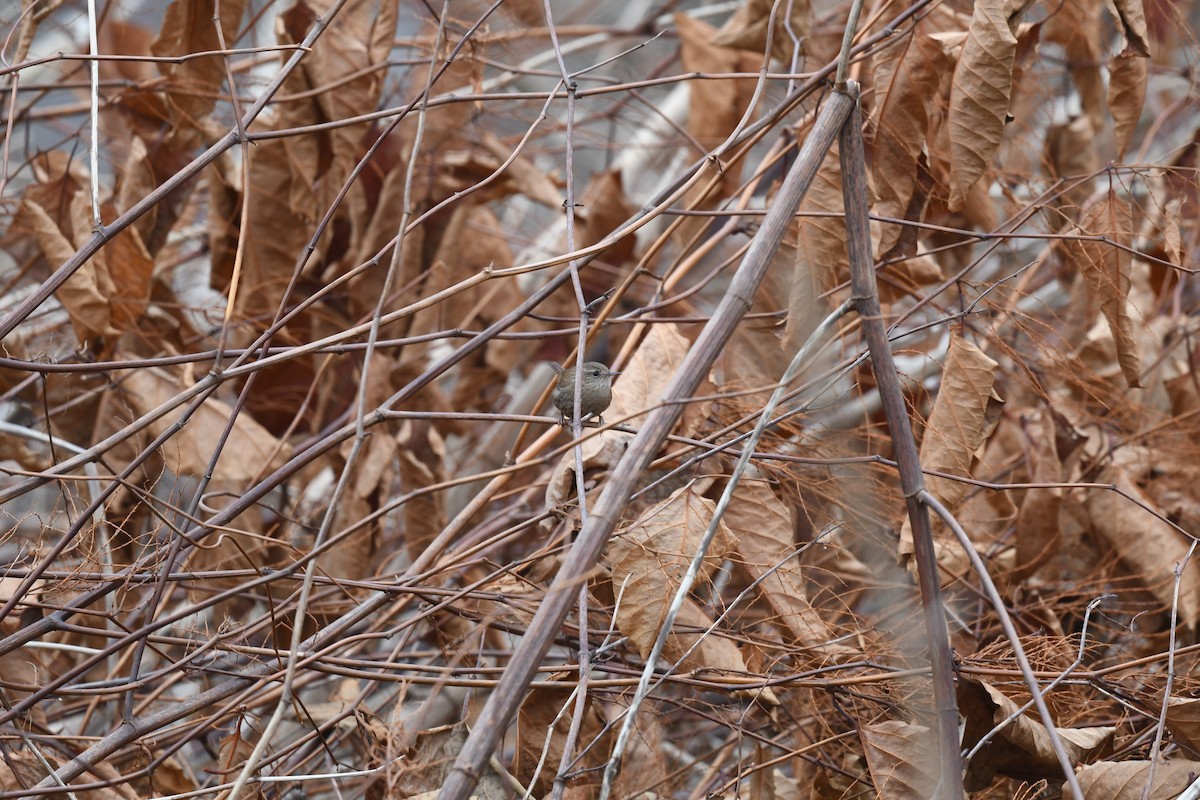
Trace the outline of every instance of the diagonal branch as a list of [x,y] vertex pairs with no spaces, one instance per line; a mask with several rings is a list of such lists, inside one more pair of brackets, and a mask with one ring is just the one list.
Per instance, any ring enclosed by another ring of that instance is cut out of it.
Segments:
[[585,581],[642,474],[681,415],[684,401],[694,392],[752,304],[755,293],[801,201],[854,102],[849,97],[835,93],[822,110],[718,308],[698,338],[665,393],[663,404],[653,411],[616,469],[555,579],[521,643],[485,707],[438,796],[440,800],[466,800],[517,709],[528,686],[574,602],[579,586]]

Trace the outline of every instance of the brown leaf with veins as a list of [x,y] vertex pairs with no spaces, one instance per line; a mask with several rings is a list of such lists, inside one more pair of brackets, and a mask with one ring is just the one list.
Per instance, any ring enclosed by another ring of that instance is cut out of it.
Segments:
[[[291,446],[278,440],[247,414],[240,413],[213,472],[214,479],[237,483],[250,481],[274,469],[291,455]],[[233,410],[224,403],[211,397],[204,401],[183,427],[158,449],[169,469],[177,475],[203,476]],[[123,397],[137,415],[144,415],[171,399],[191,384],[190,371],[144,368],[126,371],[119,385]],[[173,426],[183,413],[183,406],[148,424],[147,431],[152,436],[158,436]]]
[[1129,203],[1114,192],[1110,191],[1087,211],[1079,224],[1079,233],[1086,236],[1104,236],[1113,242],[1072,239],[1063,243],[1068,262],[1078,270],[1093,301],[1098,304],[1111,330],[1121,370],[1130,388],[1140,386],[1140,358],[1133,330],[1128,303],[1131,256],[1127,249],[1132,244],[1133,224],[1132,209]]
[[1105,0],[1105,5],[1112,17],[1118,29],[1130,48],[1144,57],[1151,56],[1150,49],[1148,27],[1142,0]]
[[1142,793],[1150,777],[1151,763],[1145,760],[1125,761],[1106,761],[1081,767],[1077,772],[1077,779],[1086,798],[1102,798],[1106,800],[1176,800],[1192,783],[1200,771],[1200,762],[1181,759],[1160,762],[1154,772],[1154,781],[1148,797]]
[[[970,761],[965,782],[968,791],[980,791],[991,785],[998,774],[1028,781],[1061,777],[1061,768],[1046,728],[1035,708],[1030,708],[1000,729]],[[965,718],[963,737],[965,749],[973,747],[988,733],[1014,715],[1021,706],[992,685],[982,681],[964,679],[959,685],[960,712]],[[1103,756],[1111,752],[1116,726],[1097,726],[1081,728],[1056,726],[1055,729],[1072,763]]]
[[[514,750],[512,771],[521,784],[531,788],[537,797],[549,797],[563,754],[576,705],[575,694],[568,689],[534,687],[524,699],[517,713],[518,733]],[[607,762],[612,739],[608,736],[609,747],[591,745],[574,765],[575,775],[570,781],[567,797],[581,798],[599,789],[602,767]],[[591,743],[605,735],[605,721],[596,701],[589,695],[586,700],[580,729],[576,733],[579,742]]]
[[1114,125],[1114,137],[1118,159],[1124,156],[1139,121],[1146,94],[1148,75],[1148,58],[1129,48],[1109,59],[1109,81],[1108,104]]
[[[1129,454],[1124,458],[1125,464],[1117,463],[1109,467],[1096,477],[1096,482],[1113,484],[1127,496],[1103,489],[1086,489],[1085,505],[1094,533],[1112,549],[1131,572],[1142,580],[1163,608],[1170,608],[1173,600],[1176,565],[1183,562],[1189,543],[1185,535],[1160,518],[1161,513],[1137,484],[1129,470],[1138,466],[1131,462],[1137,455]],[[1200,565],[1193,560],[1180,576],[1179,614],[1182,624],[1194,631],[1200,619]]]
[[[168,79],[164,96],[171,118],[171,135],[185,138],[177,147],[191,147],[201,144],[204,128],[226,77],[226,59],[221,57],[192,58],[180,63],[158,63],[159,71]],[[160,57],[182,56],[194,53],[222,50],[214,18],[219,7],[221,29],[227,46],[236,47],[234,42],[247,0],[221,0],[218,7],[214,0],[174,0],[167,8],[159,34],[150,48],[153,55]]]
[[951,154],[951,210],[961,210],[968,192],[989,167],[1002,139],[1011,100],[1013,71],[1017,47],[1016,32],[1021,11],[1014,0],[978,0],[975,4],[971,25],[954,73],[951,91],[948,125]]
[[[953,62],[940,43],[917,30],[899,52],[885,51],[874,63],[874,102],[871,115],[873,152],[872,171],[877,201],[874,210],[878,215],[919,221],[920,214],[909,216],[909,205],[917,186],[918,162],[927,139],[931,112],[938,100],[942,74],[951,68]],[[902,233],[901,226],[884,224],[878,248],[878,253],[887,253]]]
[[765,482],[742,479],[735,491],[724,519],[733,535],[740,562],[757,584],[759,593],[773,611],[773,623],[787,633],[788,640],[817,655],[833,657],[850,652],[830,642],[834,639],[819,610],[811,605],[807,595],[807,583],[798,560],[793,525],[790,515]]
[[[1003,402],[995,392],[994,387],[998,364],[959,334],[951,339],[938,394],[926,425],[920,448],[920,461],[923,469],[969,478],[976,453],[994,428]],[[969,489],[967,483],[936,475],[925,475],[926,488],[952,511]],[[913,553],[912,532],[908,518],[903,523],[899,546],[900,555],[906,557]],[[954,542],[945,553],[958,570],[968,568]]]
[[826,155],[799,208],[800,212],[832,213],[837,216],[800,216],[798,220],[793,285],[789,295],[789,315],[783,345],[785,352],[796,352],[825,314],[826,303],[820,299],[820,294],[836,286],[847,271],[846,234],[840,163],[836,141]]
[[887,721],[859,726],[859,732],[870,773],[878,797],[893,800],[926,800],[937,795],[938,775],[933,731],[929,727],[896,720]]
[[[975,454],[993,428],[1002,402],[994,390],[998,364],[962,336],[954,336],[951,340],[944,367],[941,385],[927,423],[920,449],[921,467],[968,478]],[[968,490],[968,486],[960,481],[930,475],[926,477],[927,488],[948,506],[953,507]]]
[[[649,655],[674,596],[713,516],[716,503],[698,495],[692,485],[676,490],[668,499],[644,512],[632,526],[609,543],[606,553],[611,567],[613,590],[620,598],[616,620],[618,628],[634,643],[643,658]],[[677,618],[662,654],[671,662],[681,662],[685,670],[710,669],[731,673],[745,673],[747,668],[737,645],[732,640],[709,630],[714,622],[698,603],[688,597]],[[722,520],[703,560],[699,581],[708,581],[727,556],[733,544],[732,534]],[[763,695],[774,698],[768,690]]]
[[1168,702],[1165,722],[1173,741],[1186,747],[1193,753],[1200,753],[1200,699],[1185,697],[1171,697]]

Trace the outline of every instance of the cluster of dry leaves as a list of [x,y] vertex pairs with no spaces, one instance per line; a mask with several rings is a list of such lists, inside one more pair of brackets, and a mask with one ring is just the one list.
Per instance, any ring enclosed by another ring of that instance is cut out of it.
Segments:
[[[0,796],[107,797],[405,797],[436,792],[580,528],[580,488],[590,506],[687,359],[828,93],[850,6],[845,0],[589,4],[521,2],[400,3],[396,0],[173,0],[164,11],[111,1],[93,23],[102,60],[87,58],[86,3],[23,3],[5,12],[0,195],[0,504]],[[1200,527],[1200,384],[1194,372],[1200,140],[1192,0],[919,0],[864,4],[848,76],[862,86],[876,276],[928,488],[961,522],[1006,603],[1086,798],[1176,797],[1200,771],[1200,562],[1192,547]],[[928,798],[938,793],[928,651],[905,503],[860,323],[848,317],[820,341],[734,494],[672,632],[611,790],[617,797]],[[824,161],[757,295],[630,501],[584,592],[586,610],[569,617],[476,792],[481,796],[593,797],[671,598],[709,525],[746,433],[793,357],[850,290],[837,148]],[[946,525],[933,528],[956,671],[966,794],[979,800],[1070,796],[1059,761],[976,569]],[[578,450],[546,410],[552,362],[571,363],[584,319],[588,355],[622,370],[604,431],[587,430]],[[91,63],[97,63],[98,138],[90,138]]]

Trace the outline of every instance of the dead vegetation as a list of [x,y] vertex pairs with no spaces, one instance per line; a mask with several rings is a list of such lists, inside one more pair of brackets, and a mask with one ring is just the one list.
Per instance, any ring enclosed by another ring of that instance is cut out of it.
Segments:
[[[0,531],[0,797],[398,797],[703,798],[1176,798],[1200,773],[1200,562],[1200,382],[1195,375],[1200,237],[1195,11],[1191,0],[928,0],[863,5],[843,88],[834,81],[850,3],[821,0],[655,3],[174,0],[169,5],[59,0],[3,8],[0,210]],[[583,335],[585,356],[621,370],[603,428],[556,425],[550,363],[573,364]]]

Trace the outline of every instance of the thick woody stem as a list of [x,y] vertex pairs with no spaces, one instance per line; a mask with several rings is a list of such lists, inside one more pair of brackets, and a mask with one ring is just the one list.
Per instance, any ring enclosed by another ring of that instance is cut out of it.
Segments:
[[870,241],[866,172],[857,84],[850,82],[846,90],[856,99],[850,118],[842,128],[839,142],[853,302],[860,316],[893,447],[912,531],[932,671],[940,784],[936,797],[957,800],[963,797],[958,729],[958,716],[952,659],[928,509],[918,497],[925,487],[917,448],[881,311]]

